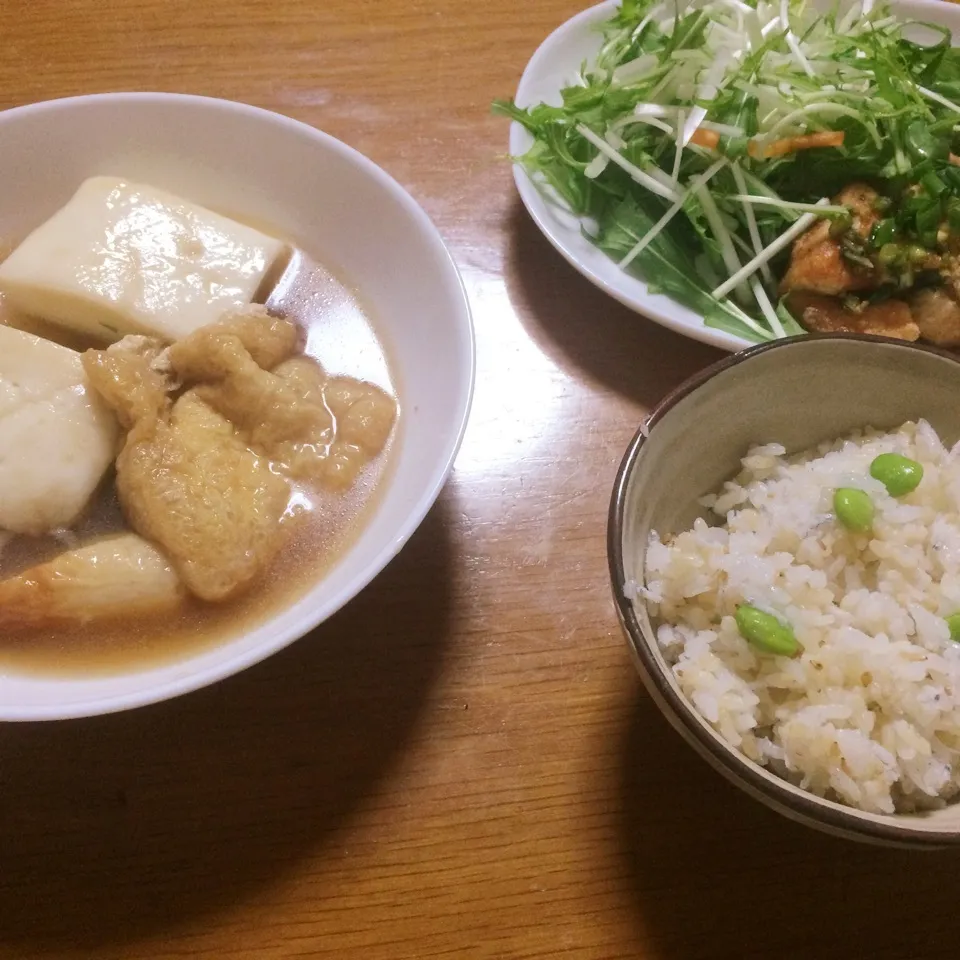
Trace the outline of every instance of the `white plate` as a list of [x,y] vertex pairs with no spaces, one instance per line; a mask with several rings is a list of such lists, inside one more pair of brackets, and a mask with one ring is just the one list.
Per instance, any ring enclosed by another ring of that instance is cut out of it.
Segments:
[[[522,202],[543,234],[567,261],[594,284],[625,305],[677,333],[729,351],[736,351],[750,345],[749,341],[729,333],[707,327],[700,315],[662,294],[651,294],[643,281],[619,269],[617,265],[582,235],[579,221],[560,200],[533,182],[518,163],[514,169],[515,180]],[[601,37],[597,27],[615,14],[620,0],[607,0],[580,13],[559,27],[539,47],[524,70],[515,99],[518,106],[527,107],[540,102],[561,105],[560,90],[574,82],[583,62],[592,60],[601,46]],[[960,34],[960,7],[944,0],[901,0],[891,5],[893,10],[907,18],[941,24],[950,29],[955,38]],[[526,152],[534,140],[519,123],[511,124],[509,146],[511,155],[518,156]]]
[[435,227],[406,191],[380,168],[340,141],[300,122],[250,106],[210,98],[158,93],[112,93],[49,101],[0,112],[0,166],[5,188],[0,194],[0,237],[21,237],[66,202],[83,179],[102,172],[146,182],[256,223],[266,223],[332,267],[358,289],[371,309],[389,356],[402,407],[398,439],[388,481],[355,541],[310,589],[262,622],[244,622],[218,645],[205,645],[159,664],[133,657],[114,672],[45,673],[0,663],[0,721],[58,719],[122,710],[176,696],[225,678],[261,660],[306,634],[358,594],[401,549],[433,504],[450,471],[466,425],[474,381],[474,341],[469,307],[459,274]]

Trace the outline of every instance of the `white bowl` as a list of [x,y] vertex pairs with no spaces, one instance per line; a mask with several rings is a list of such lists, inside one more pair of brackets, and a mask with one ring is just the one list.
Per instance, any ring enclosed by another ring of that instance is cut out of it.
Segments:
[[[520,164],[515,164],[514,176],[520,198],[538,228],[562,256],[588,280],[629,308],[682,335],[728,351],[736,351],[751,345],[749,341],[725,331],[708,327],[700,315],[664,294],[651,293],[643,280],[627,272],[587,239],[581,228],[581,222],[555,192],[534,182]],[[594,60],[603,42],[600,26],[616,13],[621,0],[606,0],[582,11],[561,25],[547,37],[533,55],[524,70],[515,97],[517,105],[525,108],[540,102],[561,105],[560,89],[574,84],[583,63]],[[960,44],[960,5],[939,0],[891,0],[891,9],[900,19],[939,24],[952,32],[954,45]],[[531,134],[519,123],[513,122],[510,129],[509,150],[514,157],[524,154],[534,142]],[[833,6],[832,0],[812,0],[815,7],[827,9]]]
[[399,444],[386,489],[360,537],[326,576],[296,602],[257,628],[165,665],[137,668],[119,674],[54,676],[6,671],[0,673],[0,720],[58,719],[118,711],[173,697],[227,677],[269,656],[325,620],[366,586],[407,541],[434,502],[449,473],[465,429],[474,383],[474,342],[468,303],[455,265],[426,214],[398,184],[373,163],[339,141],[300,122],[250,106],[210,98],[154,93],[119,93],[61,99],[0,112],[0,237],[20,237],[66,202],[84,177],[106,172],[155,184],[205,204],[271,225],[332,266],[358,289],[371,307],[390,356],[402,406]]

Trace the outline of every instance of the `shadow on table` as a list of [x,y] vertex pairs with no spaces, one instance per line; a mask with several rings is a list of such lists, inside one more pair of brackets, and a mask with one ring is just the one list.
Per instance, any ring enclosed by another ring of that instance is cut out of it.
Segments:
[[831,838],[781,818],[728,784],[691,750],[669,726],[646,695],[638,692],[623,744],[621,838],[649,960],[718,960],[750,958],[829,960],[956,957],[960,918],[956,905],[960,857],[954,852],[923,853],[887,850]]
[[452,599],[451,546],[445,532],[445,507],[442,499],[401,554],[359,598],[310,636],[245,673],[199,693],[131,713],[56,724],[0,726],[0,944],[12,943],[18,957],[29,943],[92,947],[125,943],[187,918],[215,911],[255,893],[301,859],[313,857],[361,801],[373,794],[409,739],[443,659]]
[[516,198],[509,219],[510,245],[506,259],[505,280],[511,302],[538,346],[566,370],[572,368],[649,409],[686,378],[725,355],[721,351],[682,337],[625,307],[584,278],[551,247]]

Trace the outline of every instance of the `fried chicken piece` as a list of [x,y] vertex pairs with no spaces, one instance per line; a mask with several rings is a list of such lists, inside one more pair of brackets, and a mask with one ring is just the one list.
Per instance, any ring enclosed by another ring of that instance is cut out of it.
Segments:
[[172,404],[162,385],[164,381],[143,356],[133,353],[89,350],[83,360],[90,381],[130,429],[117,463],[117,490],[124,513],[134,530],[163,548],[188,589],[203,600],[223,600],[249,585],[273,558],[282,543],[281,521],[290,496],[287,482],[271,470],[269,460],[250,448],[235,426],[190,390]]
[[916,341],[920,335],[920,330],[911,313],[910,307],[902,300],[890,299],[874,304],[864,304],[862,311],[850,310],[839,300],[833,297],[804,292],[791,294],[787,302],[790,310],[806,329],[820,333],[855,333],[889,337],[909,341]]
[[960,303],[960,237],[951,238],[949,242],[952,248],[951,254],[942,258],[941,266],[939,272],[944,286],[955,299]]
[[186,596],[183,586],[168,560],[153,546],[135,534],[122,534],[67,552],[0,583],[0,627],[5,629],[36,628],[75,624],[120,616],[128,617],[162,613],[175,610]]
[[910,298],[911,312],[923,339],[942,346],[953,346],[960,345],[960,304],[949,288],[923,288],[915,291]]
[[[878,281],[877,271],[851,264],[843,255],[840,240],[830,236],[830,221],[822,219],[797,239],[792,248],[790,265],[780,284],[781,293],[796,291],[807,291],[827,295],[835,295],[874,288]],[[833,202],[849,207],[853,218],[851,232],[864,241],[868,238],[873,227],[881,218],[874,208],[878,193],[865,184],[853,183],[844,188]]]
[[876,207],[879,195],[873,188],[863,183],[853,182],[844,187],[836,196],[833,203],[848,207],[853,217],[852,229],[862,238],[866,239],[875,225],[882,218]]

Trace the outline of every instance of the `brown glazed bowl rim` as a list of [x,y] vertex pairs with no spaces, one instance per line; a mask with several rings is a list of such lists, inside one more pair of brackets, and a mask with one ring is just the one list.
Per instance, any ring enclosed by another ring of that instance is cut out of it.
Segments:
[[836,835],[868,842],[918,849],[936,849],[960,844],[960,830],[920,829],[911,826],[911,815],[885,815],[868,813],[817,796],[791,784],[759,766],[719,738],[667,676],[645,635],[631,600],[624,593],[625,574],[623,540],[627,491],[636,465],[648,438],[661,420],[683,400],[719,374],[772,351],[783,350],[800,343],[830,341],[884,344],[908,351],[919,351],[960,364],[960,357],[937,347],[883,337],[855,334],[806,334],[763,343],[723,358],[687,379],[660,401],[637,429],[623,456],[614,482],[608,514],[607,537],[608,564],[615,606],[635,664],[653,700],[669,722],[699,754],[730,781],[785,816]]

